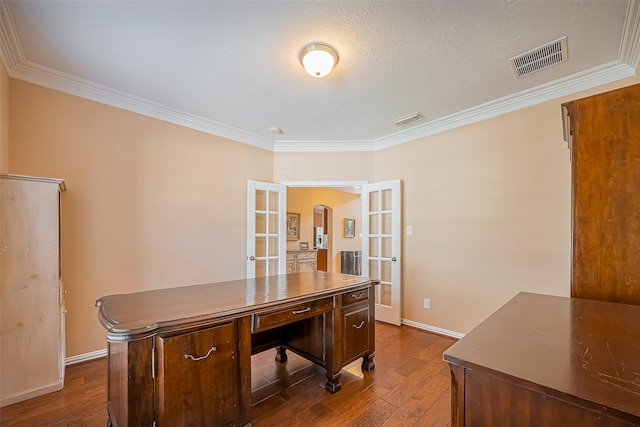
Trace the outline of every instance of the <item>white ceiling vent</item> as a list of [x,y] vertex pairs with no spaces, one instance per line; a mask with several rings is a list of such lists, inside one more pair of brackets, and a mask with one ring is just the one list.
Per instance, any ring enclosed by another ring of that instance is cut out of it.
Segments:
[[567,60],[567,36],[527,52],[511,59],[510,63],[516,77],[519,78],[523,76],[550,66]]
[[417,112],[410,115],[394,120],[393,123],[397,126],[403,126],[424,119],[424,117],[421,113]]

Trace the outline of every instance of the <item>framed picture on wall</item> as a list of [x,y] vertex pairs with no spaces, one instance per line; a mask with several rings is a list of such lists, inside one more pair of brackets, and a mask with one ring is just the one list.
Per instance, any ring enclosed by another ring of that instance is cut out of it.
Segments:
[[351,238],[355,236],[355,219],[344,218],[344,236],[347,238]]
[[300,226],[300,213],[291,213],[287,212],[286,228],[286,232],[287,240],[299,240],[300,238],[299,230]]

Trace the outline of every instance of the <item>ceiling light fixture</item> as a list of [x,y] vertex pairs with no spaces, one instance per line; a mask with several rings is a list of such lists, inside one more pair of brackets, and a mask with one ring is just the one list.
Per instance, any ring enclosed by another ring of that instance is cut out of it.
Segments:
[[329,74],[338,62],[338,54],[334,48],[325,43],[317,42],[313,42],[302,47],[299,56],[300,62],[307,72],[309,74],[315,77],[320,78]]

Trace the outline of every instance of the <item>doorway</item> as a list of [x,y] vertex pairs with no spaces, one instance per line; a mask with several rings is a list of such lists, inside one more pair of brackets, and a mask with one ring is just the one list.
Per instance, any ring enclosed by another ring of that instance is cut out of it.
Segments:
[[[353,245],[355,249],[362,249],[362,275],[379,280],[381,284],[376,287],[375,301],[376,309],[376,319],[397,325],[401,323],[401,227],[401,181],[398,179],[389,181],[370,184],[363,182],[332,182],[328,181],[310,182],[283,182],[279,185],[286,187],[285,194],[294,189],[328,188],[349,191],[349,187],[358,189],[357,206],[359,215],[336,210],[342,203],[325,202],[325,197],[312,200],[306,196],[302,196],[300,204],[289,206],[292,201],[287,199],[286,208],[292,208],[296,212],[305,212],[310,219],[307,227],[303,215],[300,220],[300,242],[287,242],[287,251],[296,249],[304,242],[313,242],[314,205],[332,206],[335,224],[345,224],[344,228],[335,225],[332,240],[327,246],[334,244],[332,252],[340,252],[343,245]],[[340,258],[331,253],[332,260],[328,260],[327,270],[336,272],[340,271]],[[255,231],[252,227],[253,219],[248,218],[248,235],[253,237]],[[252,246],[248,245],[247,262],[257,259],[251,251]],[[279,211],[282,216],[285,212],[284,207],[280,207]],[[362,217],[360,223],[356,222],[358,217]],[[332,263],[338,267],[331,269]],[[334,246],[339,240],[339,246]],[[275,265],[276,259],[271,260]],[[252,217],[254,213],[248,212]]]
[[[361,233],[362,227],[360,220],[362,213],[362,206],[359,188],[357,192],[353,187],[348,188],[313,186],[287,186],[287,211],[300,213],[300,242],[308,242],[308,247],[317,254],[317,270],[337,273],[341,272],[341,257],[343,251],[362,251]],[[355,233],[350,237],[345,237],[344,230],[344,222],[345,218],[357,219]],[[287,244],[287,251],[294,251],[299,250],[298,243],[290,240]]]
[[332,253],[333,243],[334,238],[333,233],[333,209],[325,205],[315,205],[313,208],[313,236],[314,238],[313,247],[316,251],[317,265],[317,270],[329,272],[333,270],[332,265],[329,261]]

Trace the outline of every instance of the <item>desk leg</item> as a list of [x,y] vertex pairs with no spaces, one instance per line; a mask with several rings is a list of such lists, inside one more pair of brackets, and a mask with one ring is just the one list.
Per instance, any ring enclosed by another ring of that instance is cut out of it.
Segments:
[[374,364],[373,358],[375,357],[375,353],[373,353],[363,356],[363,359],[361,367],[363,371],[367,371],[368,372],[372,371],[375,367],[375,362]]
[[288,358],[288,357],[286,353],[286,348],[282,346],[278,346],[274,349],[276,349],[276,353],[275,360],[281,363],[287,362]]
[[[371,372],[375,368],[375,364],[373,360],[375,356],[375,329],[376,325],[375,318],[375,300],[372,296],[369,300],[369,349],[371,353],[364,356],[361,367],[363,371]],[[369,290],[369,295],[375,295],[375,286],[371,286]]]
[[[338,306],[338,309],[334,309],[332,312],[324,314],[326,323],[325,334],[326,358],[326,373],[327,381],[324,388],[331,393],[337,393],[341,388],[340,378],[341,374],[340,372],[341,368],[340,364],[342,358],[340,353],[342,346],[343,335],[341,318],[341,306]],[[337,305],[334,302],[334,307]]]
[[238,425],[243,426],[250,425],[251,421],[251,340],[250,315],[237,319],[238,349],[238,356],[239,388],[238,392],[239,396],[239,406],[238,415],[239,421]]
[[339,378],[340,380],[341,373],[339,372],[336,374],[330,374],[327,370],[326,378],[327,376],[327,381],[325,385],[325,389],[330,392],[334,393],[338,392],[341,388],[342,387]]
[[451,427],[463,427],[465,424],[465,368],[449,363],[451,375]]

